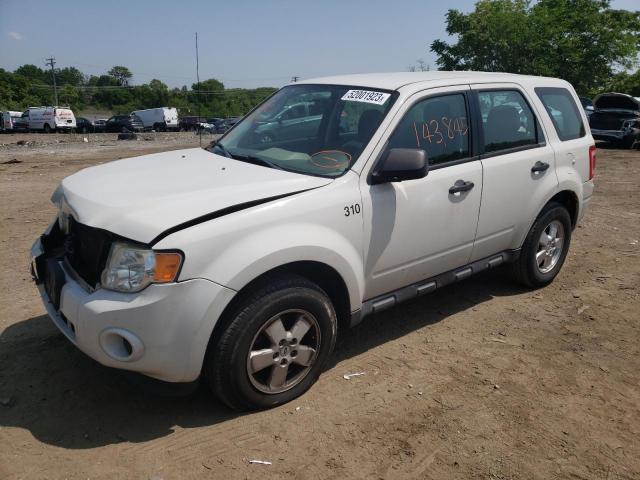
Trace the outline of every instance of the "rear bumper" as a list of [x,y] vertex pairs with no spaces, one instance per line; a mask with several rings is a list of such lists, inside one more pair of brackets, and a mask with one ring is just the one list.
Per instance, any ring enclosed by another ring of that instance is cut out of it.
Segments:
[[[106,366],[133,371],[167,382],[191,382],[199,378],[208,343],[215,324],[235,292],[208,280],[196,279],[166,285],[151,285],[139,293],[127,294],[101,289],[91,292],[84,289],[74,278],[74,274],[63,262],[59,262],[65,278],[60,294],[59,310],[55,308],[42,282],[37,285],[43,304],[56,327],[78,348],[93,359]],[[43,255],[41,243],[38,239],[33,245],[31,253],[33,258]]]
[[579,204],[579,208],[576,226],[579,224],[584,217],[589,207],[590,202],[593,194],[594,188],[594,183],[593,179],[583,183],[583,191],[582,200]]

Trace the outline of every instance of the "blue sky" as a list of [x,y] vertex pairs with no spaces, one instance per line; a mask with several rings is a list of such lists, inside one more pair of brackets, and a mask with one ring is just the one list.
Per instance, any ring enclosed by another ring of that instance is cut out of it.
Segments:
[[[189,85],[195,81],[194,32],[199,34],[201,79],[218,78],[228,87],[280,86],[296,75],[306,78],[331,74],[405,70],[419,58],[435,67],[435,58],[429,51],[429,45],[435,38],[446,38],[444,19],[447,8],[471,11],[476,0],[443,1],[439,0],[253,0],[196,1],[178,0],[66,0],[62,1],[0,0],[0,67],[11,70],[27,62],[44,67],[44,58],[55,56],[59,67],[74,66],[87,73],[102,74],[115,64],[128,66],[134,74],[134,83],[144,83],[156,77],[171,86]],[[640,9],[640,0],[612,0],[615,8]]]

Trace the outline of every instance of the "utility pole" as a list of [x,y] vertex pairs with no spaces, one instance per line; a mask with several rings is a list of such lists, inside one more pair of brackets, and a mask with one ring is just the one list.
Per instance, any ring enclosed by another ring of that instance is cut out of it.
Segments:
[[298,76],[293,76],[292,78],[292,82],[296,82],[298,81],[300,77]]
[[53,82],[54,90],[55,106],[58,106],[58,101],[57,86],[56,82],[55,69],[54,67],[56,62],[54,57],[44,59],[48,61],[44,64],[51,67]]
[[199,132],[199,139],[200,147],[202,147],[202,126],[200,125],[201,105],[200,92],[199,69],[199,64],[198,41],[198,34],[199,33],[195,32],[195,39],[196,61],[196,67],[197,89],[196,97],[197,101],[197,116],[198,114],[197,124]]

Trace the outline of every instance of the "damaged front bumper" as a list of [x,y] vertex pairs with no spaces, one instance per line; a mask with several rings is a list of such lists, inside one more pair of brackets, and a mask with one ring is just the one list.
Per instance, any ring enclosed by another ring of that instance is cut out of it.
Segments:
[[169,382],[191,382],[199,378],[209,339],[218,318],[236,292],[205,279],[193,279],[170,284],[153,284],[139,293],[122,293],[99,288],[93,290],[81,281],[51,240],[56,234],[55,222],[31,247],[31,272],[46,310],[56,327],[80,350],[103,365],[138,372],[157,379]]

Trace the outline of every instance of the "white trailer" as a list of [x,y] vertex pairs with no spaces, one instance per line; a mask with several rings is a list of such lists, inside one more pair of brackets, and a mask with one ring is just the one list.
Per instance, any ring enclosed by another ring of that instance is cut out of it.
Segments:
[[0,119],[0,131],[5,132],[9,132],[14,130],[14,124],[17,120],[21,118],[23,112],[11,111],[5,111],[1,112]]
[[176,108],[172,107],[161,107],[155,108],[130,112],[134,115],[138,116],[141,120],[146,130],[150,130],[152,129],[157,131],[178,130],[178,113]]
[[31,107],[28,109],[29,125],[29,130],[40,131],[47,133],[54,131],[73,131],[76,127],[76,121],[74,113],[69,107],[46,106],[40,107]]

